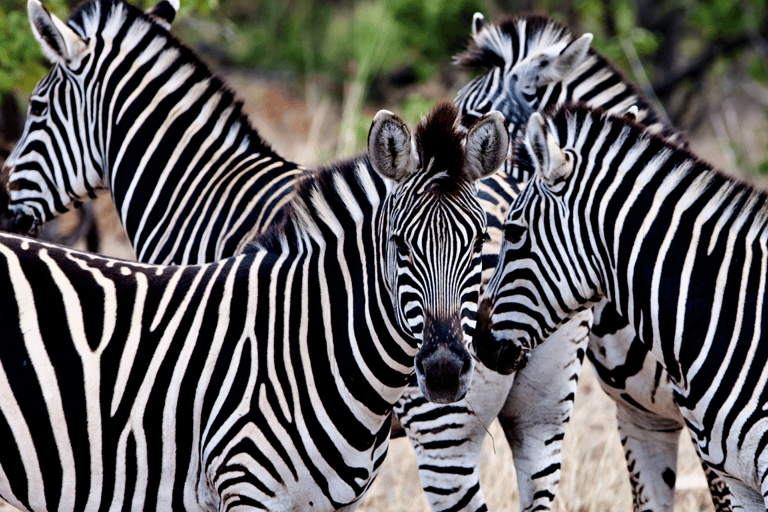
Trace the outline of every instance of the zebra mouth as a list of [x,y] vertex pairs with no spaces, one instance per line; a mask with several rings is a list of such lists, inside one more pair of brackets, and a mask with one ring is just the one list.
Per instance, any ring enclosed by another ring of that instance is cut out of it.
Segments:
[[443,317],[436,317],[428,311],[425,311],[425,325],[422,345],[414,360],[418,385],[422,392],[428,400],[437,403],[451,403],[460,400],[465,396],[470,384],[474,367],[474,360],[464,345],[459,312]]
[[477,323],[473,339],[474,355],[476,359],[491,370],[504,375],[508,375],[525,367],[528,361],[530,352],[520,340],[500,339],[494,333],[490,315],[491,309],[490,300],[483,299],[478,310]]
[[23,212],[4,211],[0,217],[0,230],[4,231],[34,237],[36,237],[40,234],[41,222],[34,217]]
[[440,344],[433,350],[428,350],[426,354],[419,353],[415,359],[416,376],[418,385],[425,397],[431,402],[443,404],[456,402],[464,398],[471,382],[474,365],[473,359],[468,352],[457,353],[444,344]]

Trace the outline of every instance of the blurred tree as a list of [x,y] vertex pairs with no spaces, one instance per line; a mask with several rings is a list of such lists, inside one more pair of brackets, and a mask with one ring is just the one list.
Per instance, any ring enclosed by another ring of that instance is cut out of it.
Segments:
[[[33,34],[29,24],[25,0],[0,0],[0,101],[9,93],[15,90],[25,94],[30,93],[35,84],[42,78],[49,68],[49,63],[44,57],[38,43]],[[183,0],[179,16],[186,16],[193,12],[208,14],[218,5],[218,0]],[[44,0],[44,4],[48,10],[65,21],[70,11],[81,0]],[[156,4],[158,0],[139,0],[137,5],[144,9]]]

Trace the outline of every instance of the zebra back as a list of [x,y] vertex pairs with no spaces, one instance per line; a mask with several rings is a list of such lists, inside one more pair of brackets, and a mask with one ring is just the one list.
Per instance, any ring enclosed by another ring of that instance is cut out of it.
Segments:
[[[462,112],[464,123],[472,123],[477,116],[492,109],[499,110],[508,121],[511,136],[514,140],[534,111],[544,112],[548,109],[568,103],[579,102],[619,115],[625,114],[633,106],[637,107],[636,121],[646,126],[649,131],[660,134],[674,143],[683,147],[687,145],[684,135],[669,124],[637,89],[605,57],[589,46],[591,35],[578,36],[565,25],[545,16],[527,14],[510,16],[498,23],[488,23],[478,12],[473,20],[472,39],[467,50],[457,55],[454,60],[457,65],[487,71],[462,88],[454,99]],[[510,159],[504,169],[518,180],[527,181],[531,175],[518,173]]]

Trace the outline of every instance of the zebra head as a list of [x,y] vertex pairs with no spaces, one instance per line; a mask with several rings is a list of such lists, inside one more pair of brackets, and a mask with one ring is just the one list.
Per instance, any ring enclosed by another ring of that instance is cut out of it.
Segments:
[[[66,23],[49,13],[39,0],[28,0],[28,12],[33,32],[46,56],[53,64],[52,70],[36,85],[31,95],[24,131],[5,164],[0,181],[5,189],[0,205],[3,209],[0,228],[21,234],[36,235],[43,223],[67,211],[89,197],[95,197],[96,191],[105,188],[104,177],[107,156],[100,136],[107,113],[101,108],[107,102],[100,87],[105,78],[101,74],[103,63],[98,56],[108,53],[104,39],[92,34],[99,28],[92,26],[97,18],[89,11],[109,8],[111,2],[89,2],[78,9]],[[178,6],[178,0],[164,0],[145,14],[162,30],[168,29]],[[126,4],[112,2],[111,9],[126,9]],[[105,27],[104,32],[121,30],[119,26]]]
[[384,234],[382,253],[386,278],[399,328],[418,342],[419,350],[415,357],[416,375],[420,389],[431,402],[445,403],[460,400],[465,395],[471,379],[474,362],[468,350],[473,335],[482,270],[481,252],[486,236],[486,216],[477,198],[476,181],[495,172],[506,157],[509,141],[503,117],[497,111],[481,117],[470,129],[465,140],[456,124],[458,112],[452,104],[444,103],[435,108],[417,127],[412,137],[402,120],[387,111],[380,111],[373,121],[368,142],[370,163],[379,174],[394,183],[379,220],[380,233]]
[[585,34],[577,38],[564,26],[552,20],[539,16],[527,16],[513,17],[497,25],[487,23],[482,14],[475,13],[472,25],[472,38],[469,48],[455,58],[455,63],[462,66],[487,69],[485,73],[471,81],[461,89],[454,100],[462,113],[461,122],[467,128],[483,113],[496,110],[502,113],[507,120],[511,140],[515,140],[520,130],[533,112],[539,109],[539,94],[540,89],[560,82],[587,59],[592,39],[592,34]]
[[574,150],[574,135],[587,126],[573,129],[574,120],[560,114],[557,124],[550,119],[550,128],[555,135],[548,133],[543,116],[535,112],[528,123],[523,141],[515,150],[515,165],[531,165],[534,176],[510,207],[505,220],[503,241],[498,263],[480,302],[475,343],[477,357],[487,366],[505,375],[524,367],[531,351],[576,312],[596,304],[603,292],[605,280],[589,254],[594,254],[591,242],[594,238],[585,220],[569,214],[580,190],[574,171],[584,164],[578,151]]

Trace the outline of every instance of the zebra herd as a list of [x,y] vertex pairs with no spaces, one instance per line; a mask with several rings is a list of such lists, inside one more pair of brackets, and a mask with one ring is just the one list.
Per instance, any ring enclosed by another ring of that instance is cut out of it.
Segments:
[[673,510],[677,438],[686,426],[704,461],[716,510],[763,509],[768,491],[763,362],[760,316],[766,271],[764,195],[722,176],[688,154],[684,135],[660,119],[643,96],[590,46],[591,40],[544,16],[515,16],[494,25],[476,14],[469,46],[456,63],[485,71],[459,91],[453,104],[438,104],[413,131],[386,110],[373,118],[366,155],[312,171],[282,158],[254,131],[232,91],[168,32],[179,4],[165,0],[145,13],[121,0],[87,0],[63,23],[35,0],[27,0],[32,30],[54,67],[32,92],[25,131],[3,169],[6,205],[2,224],[10,231],[34,235],[41,225],[104,189],[109,191],[140,263],[110,259],[10,235],[0,235],[4,285],[0,313],[4,343],[0,356],[0,427],[9,441],[0,454],[0,496],[22,509],[353,510],[385,460],[393,411],[416,448],[422,485],[434,510],[488,510],[479,483],[479,449],[488,423],[497,416],[513,449],[522,510],[550,510],[560,481],[560,453],[585,352],[592,361],[602,386],[616,402],[636,510]]

